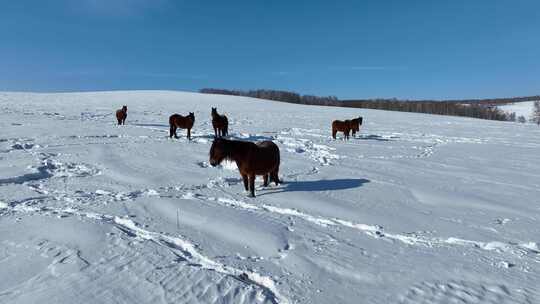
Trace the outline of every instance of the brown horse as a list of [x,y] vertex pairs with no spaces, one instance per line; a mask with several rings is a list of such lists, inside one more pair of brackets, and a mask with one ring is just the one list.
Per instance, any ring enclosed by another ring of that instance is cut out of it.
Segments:
[[116,111],[116,116],[118,123],[118,125],[125,125],[125,121],[127,117],[127,106],[125,105],[122,107],[123,108]]
[[183,116],[178,114],[174,114],[170,116],[169,120],[170,130],[170,138],[174,137],[178,138],[176,131],[177,131],[177,128],[187,129],[187,137],[190,141],[191,139],[191,130],[193,126],[195,121],[195,117],[193,112],[190,112],[188,116]]
[[278,175],[280,163],[280,151],[277,145],[270,141],[264,141],[257,143],[243,141],[229,140],[221,138],[216,138],[213,142],[210,151],[209,161],[212,166],[216,166],[226,159],[231,161],[235,161],[238,168],[243,179],[244,187],[246,191],[250,191],[250,196],[255,198],[255,177],[262,174],[264,181],[264,186],[268,186],[269,182],[274,182],[277,186],[280,182]]
[[350,120],[350,128],[352,132],[352,133],[353,138],[356,134],[356,132],[359,132],[359,129],[362,124],[363,120],[363,119],[360,115],[360,117],[353,119]]
[[212,124],[215,134],[215,138],[220,137],[227,136],[228,134],[228,121],[227,116],[218,114],[217,112],[217,108],[212,108],[211,114],[212,118]]
[[342,121],[338,120],[334,120],[332,123],[332,136],[335,140],[336,138],[336,133],[339,131],[344,133],[344,139],[349,139],[349,135],[351,128],[351,121],[349,120]]

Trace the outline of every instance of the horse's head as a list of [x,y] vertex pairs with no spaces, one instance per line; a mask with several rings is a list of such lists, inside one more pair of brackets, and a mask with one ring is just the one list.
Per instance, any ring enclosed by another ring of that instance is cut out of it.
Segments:
[[227,153],[226,140],[220,138],[216,138],[213,142],[209,153],[209,161],[211,165],[212,166],[216,166],[220,164],[228,155]]
[[195,121],[195,117],[194,112],[189,112],[188,118],[189,117],[190,118],[194,121]]
[[217,114],[217,108],[213,107],[212,106],[211,114],[213,115]]
[[359,131],[359,129],[360,121],[358,119],[355,119],[351,120],[351,125],[350,123],[351,130],[355,131]]
[[359,125],[362,125],[363,121],[363,117],[359,116],[361,117],[358,117]]
[[127,107],[125,104],[122,108],[122,110],[123,112],[127,112]]

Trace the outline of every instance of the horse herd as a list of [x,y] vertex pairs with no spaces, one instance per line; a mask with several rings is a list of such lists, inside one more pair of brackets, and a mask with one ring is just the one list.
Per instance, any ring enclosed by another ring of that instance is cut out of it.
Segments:
[[[271,141],[263,141],[255,143],[247,141],[231,140],[223,138],[228,135],[228,120],[227,116],[218,114],[217,108],[212,108],[211,112],[212,122],[215,138],[210,149],[209,158],[209,162],[213,167],[221,164],[224,160],[235,161],[243,180],[244,187],[251,197],[255,197],[255,180],[256,176],[263,176],[263,181],[265,188],[271,181],[277,185],[282,182],[279,179],[280,153],[279,147]],[[187,129],[187,138],[191,141],[191,133],[195,120],[195,116],[192,111],[186,117],[179,114],[174,114],[169,117],[169,124],[170,128],[169,137],[173,137],[178,138],[177,133],[177,129]],[[332,136],[335,140],[337,131],[344,133],[344,139],[349,139],[350,132],[355,135],[363,121],[362,117],[342,121],[338,120],[332,121]],[[127,117],[127,106],[123,105],[122,109],[116,110],[116,117],[119,125],[124,125]]]

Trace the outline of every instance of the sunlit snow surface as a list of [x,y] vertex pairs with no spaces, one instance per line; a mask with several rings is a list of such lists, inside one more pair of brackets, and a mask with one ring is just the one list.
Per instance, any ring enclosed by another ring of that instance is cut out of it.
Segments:
[[[533,125],[395,112],[295,105],[247,98],[164,91],[135,91],[56,94],[0,93],[0,303],[540,303],[540,128]],[[264,188],[258,179],[256,198],[248,198],[234,162],[211,167],[207,155],[214,136],[209,115],[212,106],[229,117],[230,137],[241,140],[273,140],[281,148],[281,185]],[[331,120],[364,116],[360,134],[348,141],[331,139]],[[191,143],[185,139],[185,130],[179,130],[179,140],[168,139],[168,116],[174,113],[185,114],[192,111],[196,117]],[[128,105],[127,126],[115,126],[114,110]]]
[[524,102],[519,102],[508,104],[498,106],[498,108],[506,112],[511,113],[513,112],[516,113],[516,117],[523,116],[525,117],[528,122],[530,119],[534,109],[534,101],[528,101]]

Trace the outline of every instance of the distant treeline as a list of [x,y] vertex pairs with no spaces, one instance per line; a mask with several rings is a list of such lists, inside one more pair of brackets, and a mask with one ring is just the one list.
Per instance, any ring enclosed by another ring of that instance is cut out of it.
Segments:
[[461,116],[492,120],[511,121],[516,121],[515,113],[507,113],[497,108],[496,105],[517,102],[536,100],[540,100],[540,96],[504,98],[480,99],[456,100],[409,100],[387,99],[340,100],[334,96],[323,97],[308,95],[302,95],[293,92],[274,90],[252,90],[248,91],[205,88],[200,90],[201,93],[229,95],[251,97],[293,103],[299,104],[329,106],[375,109],[443,115]]
[[246,91],[209,88],[200,89],[200,93],[214,94],[229,95],[250,97],[270,100],[287,102],[291,103],[311,105],[341,106],[341,102],[334,96],[322,97],[310,95],[301,95],[297,93],[277,90],[266,90],[262,89]]
[[432,101],[402,101],[380,100],[372,100],[368,101],[342,101],[342,106],[357,108],[364,108],[385,110],[420,113],[457,116],[469,117],[482,119],[508,121],[511,120],[515,120],[515,114],[509,114],[499,109],[495,106],[478,103],[462,103],[442,101],[438,102]]

